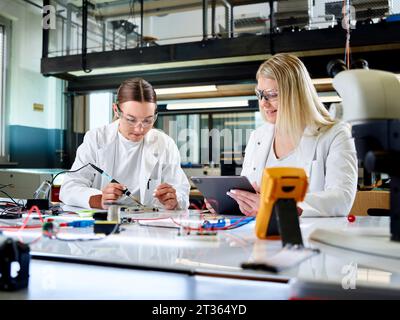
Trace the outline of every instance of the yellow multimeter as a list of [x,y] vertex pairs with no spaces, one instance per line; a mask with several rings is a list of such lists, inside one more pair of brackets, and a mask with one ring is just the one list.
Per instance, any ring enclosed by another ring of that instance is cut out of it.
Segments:
[[268,168],[264,170],[261,186],[260,203],[260,207],[256,219],[256,227],[255,225],[256,236],[261,239],[267,239],[272,236],[280,234],[283,244],[297,244],[302,245],[301,231],[300,230],[296,203],[304,200],[308,185],[308,180],[305,172],[302,168],[282,167],[277,167],[273,168]]

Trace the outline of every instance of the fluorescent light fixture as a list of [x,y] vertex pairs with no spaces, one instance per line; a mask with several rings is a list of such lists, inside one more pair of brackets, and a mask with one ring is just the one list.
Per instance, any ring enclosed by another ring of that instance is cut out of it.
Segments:
[[110,74],[122,73],[135,72],[140,72],[150,70],[160,70],[170,68],[180,68],[190,66],[198,66],[213,65],[223,63],[234,63],[248,61],[262,61],[272,56],[269,54],[262,54],[260,55],[242,56],[234,57],[220,58],[210,59],[196,60],[186,61],[172,62],[153,64],[136,65],[130,66],[125,66],[102,68],[98,68],[93,70],[89,73],[85,73],[84,71],[72,71],[68,73],[70,74],[79,77]]
[[253,120],[241,120],[237,121],[225,121],[224,125],[227,126],[237,126],[250,125],[254,125],[255,123],[255,121]]
[[315,78],[317,79],[312,79],[312,83],[315,85],[326,85],[330,84],[331,86],[332,82],[332,78]]
[[340,102],[343,100],[338,96],[320,96],[319,99],[322,103],[333,103]]
[[[250,118],[254,117],[254,112],[244,112],[246,113],[241,112],[240,114],[240,118],[241,118],[252,117]],[[226,120],[226,114],[221,114],[215,113],[217,114],[213,114],[213,119],[221,119]]]
[[248,107],[248,100],[234,100],[230,101],[226,101],[204,102],[182,103],[173,103],[167,104],[166,110],[178,110],[199,109],[211,109],[222,108],[243,107]]
[[161,88],[155,89],[157,95],[178,94],[187,93],[206,92],[217,91],[217,87],[214,85],[208,85],[206,86],[192,86],[186,87],[166,88]]

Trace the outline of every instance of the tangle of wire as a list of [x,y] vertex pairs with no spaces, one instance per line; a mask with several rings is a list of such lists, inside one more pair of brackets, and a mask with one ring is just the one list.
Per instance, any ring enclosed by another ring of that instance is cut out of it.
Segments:
[[[32,241],[28,243],[24,242],[20,236],[19,238],[20,242],[30,245],[39,241],[42,237],[44,235],[51,239],[55,239],[61,241],[69,242],[80,241],[87,241],[100,240],[104,239],[103,237],[99,238],[93,238],[87,239],[83,238],[69,239],[60,238],[58,235],[58,231],[54,233],[51,233],[44,229],[43,227],[45,223],[52,223],[53,227],[57,225],[52,222],[45,222],[41,213],[37,206],[32,206],[27,215],[23,221],[21,225],[14,225],[16,224],[5,226],[1,224],[0,228],[1,231],[12,231],[20,233],[22,231],[26,229],[43,229],[40,235]],[[31,215],[35,210],[38,215],[40,220],[40,224],[32,225],[28,225],[29,220]],[[111,233],[106,236],[113,235],[118,229],[118,223],[114,228]]]
[[207,231],[215,231],[230,230],[238,228],[254,220],[255,219],[249,219],[249,217],[245,216],[231,224],[223,227],[201,227],[195,228],[187,226],[184,225],[177,222],[171,217],[170,218],[173,223],[180,227],[184,228],[185,230],[192,231],[200,231],[198,232]]
[[[16,217],[17,219],[19,214],[20,214],[23,207],[23,203],[19,203],[11,196],[5,191],[1,189],[3,189],[9,187],[13,187],[13,184],[9,184],[3,185],[5,184],[0,184],[0,193],[4,194],[8,198],[12,201],[11,202],[7,201],[2,201],[4,207],[2,211],[0,213],[0,217],[7,214],[12,213],[17,213]],[[17,212],[13,212],[16,210],[17,208]],[[11,207],[11,208],[8,207],[12,206]]]
[[[57,177],[61,174],[68,173],[73,173],[77,172],[90,165],[90,163],[88,163],[83,166],[75,170],[66,170],[58,172],[52,179],[50,183],[49,181],[51,187],[53,187],[54,182]],[[0,193],[2,193],[8,197],[15,205],[22,208],[24,205],[20,203],[16,203],[18,202],[6,192],[3,189],[2,191],[3,188],[13,186],[12,184],[5,185],[1,185],[0,183]],[[51,198],[50,197],[50,194],[51,188],[49,188],[47,195],[47,199]],[[3,210],[4,211],[0,213],[0,215],[5,211]]]
[[[37,206],[32,206],[29,210],[27,215],[23,221],[21,226],[15,224],[11,225],[3,226],[5,225],[0,225],[0,231],[22,231],[25,229],[37,229],[43,227],[44,221],[41,213]],[[11,213],[16,213],[19,215],[15,217],[19,219],[19,216],[22,212],[24,205],[18,203],[6,192],[2,189],[13,185],[9,184],[7,185],[0,185],[0,192],[6,195],[13,202],[11,202],[14,207],[10,208],[5,208],[0,214],[0,219],[3,214]],[[33,211],[34,209],[38,213],[41,223],[40,225],[28,225],[29,219]],[[88,163],[83,166],[75,170],[68,170],[62,171],[56,174],[52,179],[50,184],[52,188],[54,182],[58,175],[65,173],[72,173],[77,172],[90,165],[90,163]],[[42,233],[39,237],[30,243],[31,244],[39,240],[42,237]],[[47,199],[49,199],[49,195],[51,188],[50,188],[47,195]],[[10,204],[10,202],[6,202],[6,206]],[[17,212],[13,211],[17,208]],[[117,230],[113,230],[112,234]],[[23,243],[22,239],[19,240]],[[89,239],[92,240],[98,240],[96,239]],[[74,239],[70,241],[76,241]]]
[[6,192],[4,190],[0,190],[0,192],[7,196],[7,198],[9,198],[12,202],[14,204],[17,206],[19,206],[21,205],[17,203],[16,200],[14,200],[12,196],[11,196]]
[[[0,230],[8,230],[21,231],[25,229],[30,229],[43,228],[44,221],[41,214],[40,210],[36,206],[32,206],[27,215],[21,226],[0,226]],[[147,220],[145,221],[154,220],[161,220],[170,219],[173,223],[179,227],[189,231],[208,231],[229,230],[237,228],[246,224],[253,221],[247,217],[244,217],[231,224],[227,226],[221,227],[212,227],[208,228],[202,227],[195,228],[178,223],[174,218],[170,216],[170,217],[155,218],[151,218],[131,219],[134,221]],[[27,224],[29,220],[31,214],[33,210],[37,211],[41,221],[41,225],[33,225],[31,226]],[[6,210],[16,209],[15,208],[19,209],[20,214],[23,206],[24,205],[19,204],[10,196],[6,192],[1,189],[11,185],[0,185],[0,192],[6,194],[13,202],[16,207],[7,209]],[[52,179],[50,185],[53,186],[53,184],[58,175],[65,173],[73,173],[77,172],[90,165],[90,163],[88,163],[83,166],[75,170],[68,170],[62,171],[56,174]],[[59,238],[56,233],[53,238],[62,241],[81,241],[100,240],[104,238],[92,239],[65,239]],[[111,233],[106,236],[114,234],[118,229],[118,223]],[[46,235],[44,231],[39,237],[30,243],[31,244],[37,241],[41,238],[43,234]],[[204,215],[201,212],[200,217],[202,221],[204,216]],[[196,204],[191,204],[193,205],[197,208]],[[246,220],[247,219],[246,223],[241,223]]]
[[[25,229],[35,229],[42,228],[42,226],[44,222],[44,220],[40,211],[38,207],[36,206],[32,206],[28,212],[27,216],[26,216],[21,225],[0,226],[0,230],[5,231],[15,231],[19,233]],[[29,219],[33,211],[36,211],[40,219],[41,223],[40,225],[28,225]],[[32,241],[28,243],[24,242],[22,238],[18,236],[20,243],[24,243],[29,245],[34,243],[41,239],[42,235],[41,233],[39,236]]]
[[[175,225],[186,230],[191,231],[212,231],[227,230],[231,230],[245,225],[249,223],[255,219],[253,217],[249,218],[250,217],[245,216],[239,219],[233,223],[229,225],[222,227],[202,227],[202,226],[195,228],[178,222],[171,216],[167,217],[155,218],[136,218],[131,220],[134,221],[138,221],[136,222],[145,221],[149,221],[166,220],[170,219]],[[203,217],[199,220],[204,220],[203,225],[206,221]]]

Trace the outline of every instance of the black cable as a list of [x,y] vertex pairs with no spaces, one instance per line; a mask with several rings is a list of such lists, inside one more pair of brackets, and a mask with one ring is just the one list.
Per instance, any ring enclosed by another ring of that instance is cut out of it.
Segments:
[[[22,217],[22,212],[21,214],[22,207],[23,206],[19,207],[13,206],[15,207],[8,208],[4,208],[0,213],[0,219],[18,219]],[[12,210],[14,210],[16,208],[19,210],[15,212],[13,212],[9,211]]]
[[0,189],[0,192],[4,194],[15,204],[19,207],[22,206],[16,202],[8,193]]
[[0,189],[2,189],[8,187],[13,187],[13,184],[9,184],[5,185],[4,184],[0,184]]
[[62,171],[58,173],[52,178],[51,182],[50,183],[52,187],[53,185],[53,184],[57,176],[61,174],[68,173],[72,173],[77,172],[90,165],[90,163],[87,163],[87,164],[75,170],[68,170]]
[[[21,207],[21,205],[15,202],[15,201],[9,194],[4,191],[1,190],[7,187],[11,187],[14,185],[12,184],[6,184],[8,185],[1,184],[0,186],[0,191],[6,195],[6,196],[12,200],[12,202],[6,201],[5,202],[5,207],[0,213],[0,215],[3,215],[5,211],[6,211],[11,208],[7,208],[7,205],[12,203],[16,205],[16,207]],[[2,206],[1,204],[0,206]]]
[[197,274],[201,274],[201,272],[195,271],[192,268],[186,269],[177,268],[161,266],[152,266],[137,264],[127,263],[115,261],[111,261],[91,260],[84,256],[80,257],[63,255],[59,255],[51,253],[46,253],[37,251],[33,251],[30,253],[32,259],[38,260],[42,260],[56,262],[60,262],[78,264],[91,265],[105,267],[111,267],[125,269],[143,270],[156,271],[161,271],[163,272],[183,274],[192,276]]
[[47,195],[47,199],[51,198],[50,197],[50,194],[49,194],[55,180],[57,176],[61,175],[59,174],[69,173],[73,173],[77,172],[90,165],[90,163],[87,163],[87,164],[75,170],[68,170],[62,171],[56,174],[52,179],[50,183],[50,188]]

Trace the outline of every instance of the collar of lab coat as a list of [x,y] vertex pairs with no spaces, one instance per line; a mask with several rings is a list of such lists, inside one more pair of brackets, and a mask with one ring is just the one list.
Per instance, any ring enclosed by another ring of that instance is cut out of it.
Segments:
[[[159,140],[156,129],[151,129],[144,137],[143,151],[141,165],[141,170],[140,189],[141,199],[144,199],[144,193],[147,187],[147,183],[154,168],[159,158],[160,154]],[[110,124],[109,131],[107,135],[109,138],[104,146],[99,151],[99,156],[103,163],[99,164],[105,168],[112,168],[112,171],[114,171],[114,162],[116,146],[116,143],[118,143],[118,132],[119,120],[117,120]]]
[[[307,127],[304,132],[301,140],[299,145],[302,156],[302,165],[298,164],[305,169],[308,176],[310,173],[312,162],[315,157],[317,144],[320,134],[316,135],[312,128]],[[263,128],[256,137],[256,141],[257,151],[256,155],[257,159],[256,168],[265,168],[266,161],[269,155],[274,136],[274,132],[275,126],[271,124],[266,123]]]

